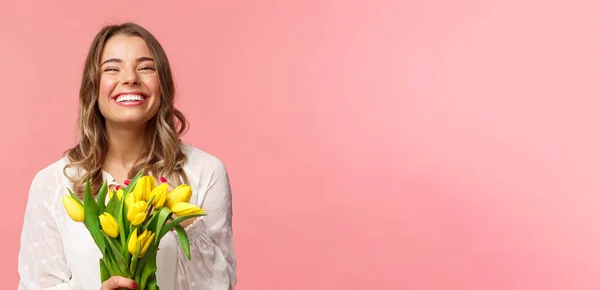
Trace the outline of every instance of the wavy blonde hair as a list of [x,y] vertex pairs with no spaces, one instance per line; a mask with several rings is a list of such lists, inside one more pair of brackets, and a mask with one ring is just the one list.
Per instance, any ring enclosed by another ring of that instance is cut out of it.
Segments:
[[[81,197],[88,179],[93,193],[97,193],[103,182],[102,169],[108,149],[108,139],[105,128],[105,120],[98,107],[98,100],[100,77],[100,64],[102,51],[106,43],[112,36],[119,35],[137,36],[145,41],[154,59],[158,74],[160,85],[160,105],[157,114],[147,122],[147,145],[128,174],[129,179],[133,178],[141,169],[157,178],[163,176],[167,177],[172,185],[189,182],[183,168],[187,158],[180,148],[181,141],[179,137],[187,131],[188,124],[184,116],[174,105],[175,88],[170,67],[167,56],[161,45],[151,33],[142,27],[134,23],[125,23],[120,25],[110,25],[103,27],[94,39],[88,52],[83,73],[79,94],[78,133],[78,144],[65,152],[70,162],[62,171],[73,184],[73,188],[77,195]],[[71,177],[66,173],[69,168],[76,168],[78,173]]]

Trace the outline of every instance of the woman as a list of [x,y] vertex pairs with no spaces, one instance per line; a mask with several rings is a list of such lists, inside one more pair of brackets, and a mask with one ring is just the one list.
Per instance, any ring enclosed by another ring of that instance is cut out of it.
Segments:
[[157,259],[157,283],[163,289],[233,289],[236,283],[236,260],[233,250],[231,193],[226,169],[219,159],[191,146],[181,143],[179,136],[184,133],[187,126],[183,114],[174,107],[174,85],[167,57],[159,42],[145,29],[134,23],[104,27],[95,38],[88,53],[80,89],[79,104],[78,144],[67,152],[66,156],[37,173],[31,185],[24,221],[19,258],[20,289],[98,289],[137,288],[134,281],[121,277],[112,277],[101,284],[99,265],[101,254],[84,225],[70,220],[60,200],[70,187],[81,197],[84,181],[89,178],[95,193],[106,179],[112,188],[125,183],[142,169],[158,178],[165,177],[172,188],[184,182],[192,187],[193,196],[190,202],[202,207],[207,215],[184,224],[190,240],[192,256],[188,262],[173,232],[166,235],[161,241]]

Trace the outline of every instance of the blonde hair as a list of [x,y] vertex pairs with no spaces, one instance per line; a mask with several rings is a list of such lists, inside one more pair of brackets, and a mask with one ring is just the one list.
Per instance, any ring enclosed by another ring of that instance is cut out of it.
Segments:
[[[112,25],[106,26],[95,36],[87,55],[79,93],[78,144],[65,152],[70,162],[62,171],[73,184],[73,188],[77,195],[81,197],[88,178],[93,193],[97,193],[103,182],[102,169],[108,149],[108,139],[106,134],[104,118],[98,107],[98,95],[99,91],[101,54],[106,43],[112,36],[119,35],[137,36],[145,41],[154,59],[160,83],[160,105],[157,113],[147,124],[147,145],[128,174],[129,179],[133,178],[140,170],[144,170],[145,174],[151,172],[155,178],[166,176],[172,184],[188,183],[188,179],[182,167],[187,159],[180,147],[181,142],[180,137],[186,132],[188,125],[184,116],[174,105],[175,88],[167,56],[161,45],[151,33],[139,25],[132,23],[125,23],[120,25]],[[68,168],[76,168],[78,173],[72,177],[67,174]]]

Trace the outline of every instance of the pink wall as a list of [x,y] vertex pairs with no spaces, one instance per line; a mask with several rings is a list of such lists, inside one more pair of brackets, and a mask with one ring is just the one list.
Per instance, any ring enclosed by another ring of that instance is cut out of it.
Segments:
[[234,192],[235,230],[240,290],[361,289],[599,289],[600,285],[600,146],[599,130],[600,6],[598,1],[469,0],[357,1],[209,1],[186,5],[164,5],[165,1],[104,1],[27,2],[23,1],[0,1],[0,51],[1,129],[0,173],[6,184],[2,194],[8,199],[0,205],[0,231],[6,239],[0,253],[7,258],[0,271],[0,284],[11,290],[18,281],[16,265],[20,229],[29,183],[37,170],[60,157],[60,153],[73,143],[79,80],[84,57],[91,39],[103,23],[127,20],[139,22],[157,35],[171,58],[179,90],[180,106],[193,125],[185,140],[220,157],[230,170]]

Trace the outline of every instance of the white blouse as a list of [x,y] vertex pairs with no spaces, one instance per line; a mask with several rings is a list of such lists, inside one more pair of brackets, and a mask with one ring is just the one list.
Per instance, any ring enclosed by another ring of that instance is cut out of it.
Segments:
[[[77,289],[96,290],[101,288],[99,262],[102,255],[85,226],[70,219],[63,206],[61,199],[72,185],[63,174],[63,168],[69,160],[65,157],[37,173],[31,185],[27,205],[21,237],[21,243],[18,261],[18,269],[20,277],[19,290],[52,289],[58,290]],[[202,207],[207,215],[199,218],[186,228],[190,242],[191,254],[191,262],[183,253],[174,232],[169,233],[161,240],[157,257],[157,281],[161,289],[193,290],[233,290],[236,283],[236,259],[234,253],[232,227],[232,203],[230,186],[227,172],[222,162],[217,158],[189,145],[182,144],[181,149],[188,159],[184,167],[192,189],[192,197],[190,202]],[[110,183],[114,183],[114,177],[103,171],[103,177]]]

